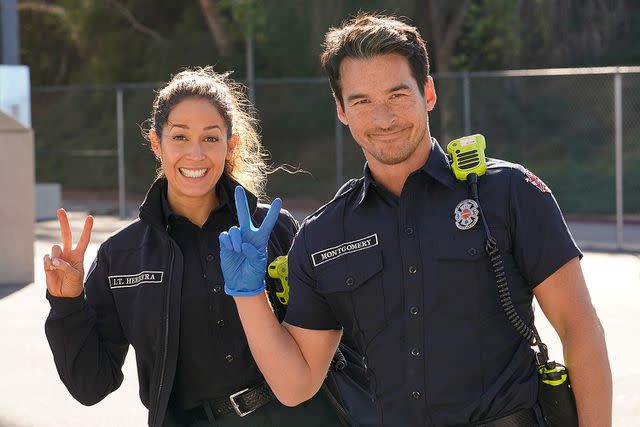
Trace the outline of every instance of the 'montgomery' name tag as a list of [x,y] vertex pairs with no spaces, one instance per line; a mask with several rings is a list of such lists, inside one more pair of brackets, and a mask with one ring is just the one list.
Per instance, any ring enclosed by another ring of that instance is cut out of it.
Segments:
[[315,267],[326,262],[334,260],[346,254],[352,253],[371,248],[378,245],[378,238],[376,233],[367,237],[352,241],[343,243],[339,245],[316,252],[312,254],[312,260]]
[[116,275],[108,277],[110,286],[111,289],[137,286],[141,284],[157,284],[162,283],[163,273],[162,271],[143,271],[139,273],[131,275]]

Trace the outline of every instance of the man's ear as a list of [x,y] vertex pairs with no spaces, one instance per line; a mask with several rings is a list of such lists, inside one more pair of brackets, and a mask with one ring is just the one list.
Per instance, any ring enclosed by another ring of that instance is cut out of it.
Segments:
[[427,76],[427,80],[425,83],[424,90],[426,101],[427,111],[432,111],[436,104],[437,97],[434,82],[432,76]]
[[161,161],[162,159],[162,151],[160,141],[158,136],[155,130],[151,130],[150,129],[148,135],[151,148],[155,155],[157,159]]
[[342,104],[340,100],[334,95],[334,99],[336,106],[337,115],[340,121],[346,126],[348,126],[348,121]]
[[232,157],[233,153],[234,150],[239,139],[239,136],[236,134],[234,134],[228,139],[227,144],[227,152],[226,159],[228,160]]

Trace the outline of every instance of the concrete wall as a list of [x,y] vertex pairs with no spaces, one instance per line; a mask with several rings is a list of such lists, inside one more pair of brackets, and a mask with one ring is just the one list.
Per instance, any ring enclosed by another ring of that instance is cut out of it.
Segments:
[[34,235],[33,228],[35,196],[34,141],[32,130],[23,126],[5,114],[0,111],[0,285],[28,284],[34,281]]

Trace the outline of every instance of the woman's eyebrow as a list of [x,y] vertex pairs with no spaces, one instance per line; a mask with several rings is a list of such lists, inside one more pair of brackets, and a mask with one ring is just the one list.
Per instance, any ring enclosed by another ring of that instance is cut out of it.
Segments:
[[[171,128],[178,127],[176,128],[189,129],[189,126],[185,124],[176,123],[172,123],[171,126]],[[215,124],[211,125],[210,125],[203,128],[203,130],[208,130],[218,128],[216,129],[221,129],[221,127],[219,125]]]

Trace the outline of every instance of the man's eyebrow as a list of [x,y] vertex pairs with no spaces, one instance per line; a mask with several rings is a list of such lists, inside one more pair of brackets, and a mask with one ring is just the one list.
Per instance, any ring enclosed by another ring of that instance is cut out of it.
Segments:
[[[400,90],[412,90],[412,89],[408,84],[402,83],[401,83],[385,91],[385,93],[389,94]],[[345,101],[349,102],[360,99],[367,98],[367,96],[363,94],[361,94],[355,93],[357,94],[352,94],[347,97]]]
[[346,98],[347,102],[349,102],[360,99],[366,98],[367,96],[363,94],[356,94],[358,93],[350,95]]
[[411,90],[411,87],[408,85],[403,83],[398,85],[397,85],[386,91],[387,94],[400,90]]

